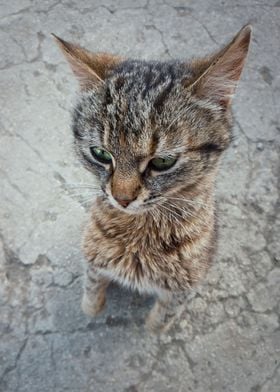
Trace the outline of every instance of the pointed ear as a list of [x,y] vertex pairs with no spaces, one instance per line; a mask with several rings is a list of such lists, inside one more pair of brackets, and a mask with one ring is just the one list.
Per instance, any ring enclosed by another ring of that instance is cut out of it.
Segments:
[[228,45],[220,51],[207,59],[197,61],[193,63],[193,68],[195,72],[199,72],[199,76],[195,80],[189,87],[193,92],[193,93],[202,98],[207,98],[219,104],[225,109],[229,107],[234,94],[243,69],[248,51],[251,35],[251,26],[246,24]]
[[82,90],[87,90],[92,88],[103,83],[109,71],[119,64],[123,60],[120,57],[104,53],[99,53],[95,54],[75,44],[70,43],[52,34],[56,41],[59,47],[69,63],[71,67],[73,72],[78,79]]

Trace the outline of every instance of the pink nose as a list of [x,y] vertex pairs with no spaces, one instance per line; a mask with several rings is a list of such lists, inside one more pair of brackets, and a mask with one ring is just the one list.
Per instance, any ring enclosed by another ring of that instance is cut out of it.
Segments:
[[130,203],[136,199],[137,198],[131,199],[126,199],[115,197],[114,197],[117,202],[123,207],[126,208]]

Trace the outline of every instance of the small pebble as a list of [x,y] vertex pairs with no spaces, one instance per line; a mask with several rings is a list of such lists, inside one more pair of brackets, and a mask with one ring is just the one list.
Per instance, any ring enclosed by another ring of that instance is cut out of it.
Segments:
[[187,320],[182,320],[180,323],[180,327],[184,329],[185,328],[189,325],[188,324]]
[[257,149],[261,151],[264,149],[263,143],[262,142],[258,142],[257,145]]

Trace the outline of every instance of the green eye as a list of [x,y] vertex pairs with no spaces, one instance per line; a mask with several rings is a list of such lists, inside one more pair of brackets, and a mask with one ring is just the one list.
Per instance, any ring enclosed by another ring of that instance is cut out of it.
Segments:
[[98,161],[104,164],[110,164],[112,161],[112,156],[110,153],[103,149],[98,147],[91,147],[90,150],[93,157]]
[[159,171],[163,171],[167,170],[173,166],[176,163],[177,159],[168,157],[164,158],[155,158],[150,161],[150,167],[154,170]]

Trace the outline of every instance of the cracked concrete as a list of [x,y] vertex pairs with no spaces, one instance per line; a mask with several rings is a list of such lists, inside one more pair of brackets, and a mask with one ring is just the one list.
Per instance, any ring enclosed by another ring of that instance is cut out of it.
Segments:
[[[280,339],[279,318],[280,272],[279,146],[280,124],[279,112],[280,84],[279,64],[280,52],[280,1],[237,1],[130,0],[61,1],[16,0],[0,4],[0,85],[1,89],[0,164],[1,201],[0,206],[0,392],[65,392],[174,392],[200,391],[255,392],[279,392],[280,378]],[[86,210],[90,195],[74,185],[93,181],[79,165],[72,151],[69,112],[73,103],[76,85],[70,71],[50,36],[51,32],[95,50],[109,51],[132,57],[164,59],[199,56],[217,48],[249,21],[254,25],[254,36],[249,59],[234,103],[235,123],[235,140],[224,158],[218,178],[217,190],[220,230],[219,248],[214,264],[205,281],[189,294],[185,310],[177,325],[167,334],[162,336],[149,335],[143,328],[143,320],[153,300],[111,286],[108,295],[108,307],[101,316],[93,320],[83,315],[79,305],[82,285],[83,259],[80,249],[80,233],[86,221]]]

